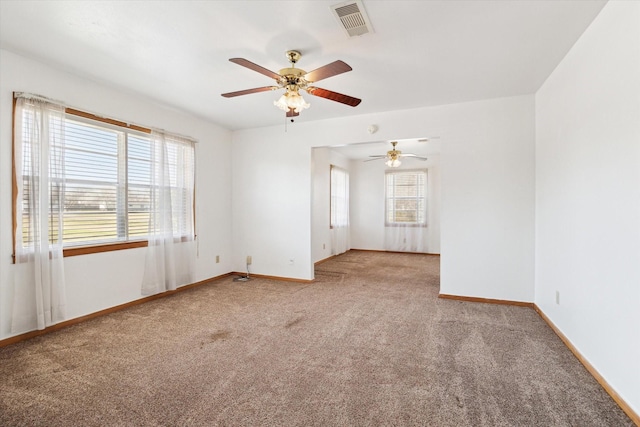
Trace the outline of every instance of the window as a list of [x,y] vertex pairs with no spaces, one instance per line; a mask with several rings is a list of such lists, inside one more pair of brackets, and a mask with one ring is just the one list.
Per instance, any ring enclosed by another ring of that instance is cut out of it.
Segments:
[[385,186],[386,192],[385,219],[386,225],[405,225],[426,226],[426,170],[416,170],[414,171],[402,171],[386,172],[385,177],[386,184]]
[[[103,119],[75,110],[67,109],[63,119],[61,137],[52,143],[50,154],[62,156],[62,161],[57,162],[63,169],[58,178],[53,178],[50,191],[51,200],[61,200],[62,210],[55,206],[50,206],[49,221],[49,240],[56,240],[61,227],[63,235],[62,240],[66,255],[72,255],[76,249],[102,246],[104,250],[109,250],[146,245],[152,206],[154,158],[150,130],[107,119]],[[183,210],[185,203],[193,204],[194,156],[193,144],[185,144],[182,138],[173,139],[165,134],[167,144],[165,158],[168,163],[168,178],[171,197],[180,199],[179,205]],[[21,165],[16,165],[16,179],[22,179],[22,201],[16,201],[15,213],[22,217],[22,247],[27,248],[33,244],[27,226],[33,208],[29,202],[30,182],[29,176],[34,170],[29,153],[35,138],[31,137],[34,119],[33,112],[26,106],[21,112],[16,110],[15,114],[21,114],[23,134],[16,136],[16,143],[22,143],[23,160]],[[193,233],[192,221],[187,224],[177,224],[181,233]],[[183,216],[173,215],[173,221],[185,221]],[[98,252],[102,250],[96,249],[77,253]],[[57,221],[60,212],[62,211],[62,221]]]
[[330,167],[330,228],[349,226],[349,212],[348,208],[349,202],[349,176],[347,171],[332,165]]
[[73,117],[65,119],[64,160],[65,176],[63,226],[63,242],[65,247],[81,245],[117,242],[145,238],[148,226],[150,202],[150,142],[148,136],[86,119]]

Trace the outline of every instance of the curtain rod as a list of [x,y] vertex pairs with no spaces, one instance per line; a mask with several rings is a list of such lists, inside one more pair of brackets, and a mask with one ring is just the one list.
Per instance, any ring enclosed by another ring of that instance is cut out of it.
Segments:
[[15,99],[20,98],[30,99],[35,100],[58,104],[59,105],[63,107],[66,107],[64,103],[60,101],[53,99],[45,97],[41,95],[31,93],[23,92],[14,92],[14,97]]
[[57,104],[60,106],[81,112],[87,113],[101,119],[121,122],[127,124],[127,125],[150,130],[151,131],[166,134],[188,140],[198,144],[198,141],[192,137],[174,132],[168,132],[164,129],[145,126],[140,125],[127,121],[115,119],[91,112],[74,108],[67,105],[63,102],[37,94],[25,92],[13,92],[14,99],[21,98],[36,100]]

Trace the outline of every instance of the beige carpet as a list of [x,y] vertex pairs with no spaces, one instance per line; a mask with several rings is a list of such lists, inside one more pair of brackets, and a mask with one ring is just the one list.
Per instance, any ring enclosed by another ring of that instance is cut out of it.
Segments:
[[237,283],[228,278],[24,342],[0,349],[0,426],[368,426],[629,426],[633,424],[532,309],[438,299],[439,257],[352,251],[317,266],[315,284],[302,284],[261,279]]

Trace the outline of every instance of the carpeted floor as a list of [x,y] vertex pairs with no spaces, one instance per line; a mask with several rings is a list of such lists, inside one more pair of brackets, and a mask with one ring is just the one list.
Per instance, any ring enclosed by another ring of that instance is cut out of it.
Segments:
[[0,426],[405,426],[630,426],[634,425],[532,309],[438,299],[439,281],[439,257],[352,251],[317,266],[315,284],[303,284],[262,279],[236,283],[228,278],[93,320],[60,331],[0,349]]

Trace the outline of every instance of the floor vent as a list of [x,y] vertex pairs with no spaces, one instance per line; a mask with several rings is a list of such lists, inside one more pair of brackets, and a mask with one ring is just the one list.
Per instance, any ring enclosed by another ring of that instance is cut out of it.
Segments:
[[364,9],[363,3],[359,0],[355,0],[331,6],[331,10],[343,29],[344,29],[349,37],[360,36],[368,33],[372,33],[373,29]]

